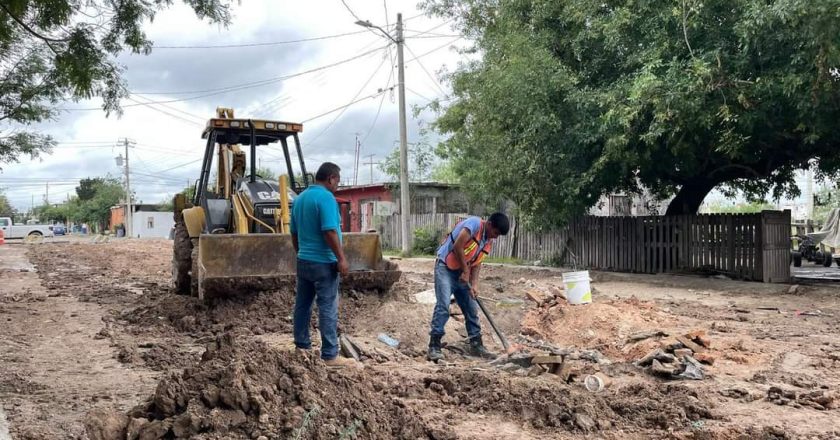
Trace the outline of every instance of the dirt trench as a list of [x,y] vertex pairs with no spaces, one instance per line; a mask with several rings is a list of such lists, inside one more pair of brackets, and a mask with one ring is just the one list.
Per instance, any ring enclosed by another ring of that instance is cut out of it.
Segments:
[[[609,386],[599,394],[586,391],[578,377],[569,380],[542,370],[536,376],[447,350],[447,362],[436,366],[423,360],[431,305],[416,301],[415,294],[432,287],[431,264],[418,260],[400,261],[404,276],[388,294],[342,291],[340,329],[363,349],[363,370],[330,371],[311,353],[295,353],[291,344],[292,289],[222,300],[211,307],[172,292],[168,271],[171,248],[167,241],[123,241],[102,244],[76,243],[30,246],[24,255],[34,266],[19,290],[2,290],[0,315],[18,330],[0,333],[0,344],[21,348],[13,355],[1,354],[0,399],[9,419],[13,438],[196,438],[200,439],[371,438],[665,438],[696,439],[787,438],[840,438],[835,397],[840,381],[833,369],[840,353],[837,343],[836,305],[830,289],[804,288],[796,295],[786,295],[787,286],[770,292],[762,285],[721,280],[595,274],[595,302],[588,306],[569,306],[561,301],[533,303],[534,291],[547,297],[563,286],[556,271],[490,266],[485,269],[482,293],[508,336],[521,342],[536,341],[574,353],[598,352],[607,362],[583,361],[588,373],[599,372],[609,378]],[[700,329],[706,332],[712,343],[709,353],[716,363],[705,366],[705,381],[661,379],[632,363],[678,334]],[[446,343],[454,349],[464,340],[463,324],[455,314],[447,326]],[[74,358],[88,356],[83,368],[110,373],[69,374]],[[39,336],[38,321],[51,311],[51,337]],[[668,335],[627,342],[630,335],[659,329]],[[380,332],[401,340],[395,350],[375,339]],[[60,332],[75,334],[75,344],[54,344]],[[485,322],[485,341],[492,350],[501,350]],[[43,347],[60,365],[48,366]]]

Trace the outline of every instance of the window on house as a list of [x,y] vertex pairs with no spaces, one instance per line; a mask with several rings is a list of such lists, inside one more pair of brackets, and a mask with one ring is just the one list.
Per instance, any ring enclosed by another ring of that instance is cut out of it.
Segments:
[[152,217],[148,217],[147,220],[147,229],[153,229],[154,227],[154,218]]

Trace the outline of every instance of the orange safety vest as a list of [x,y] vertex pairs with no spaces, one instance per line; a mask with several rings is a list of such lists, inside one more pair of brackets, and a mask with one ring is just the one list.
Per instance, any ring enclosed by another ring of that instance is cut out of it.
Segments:
[[[490,253],[492,246],[492,240],[487,240],[483,248],[479,249],[478,247],[486,227],[486,221],[482,220],[479,230],[475,232],[468,243],[463,250],[466,262],[471,267],[476,267],[481,263],[484,257]],[[447,236],[444,240],[444,244],[448,240],[452,240],[452,248],[445,258],[445,264],[451,270],[460,270],[461,266],[460,262],[456,255],[454,231],[461,222],[459,222]]]

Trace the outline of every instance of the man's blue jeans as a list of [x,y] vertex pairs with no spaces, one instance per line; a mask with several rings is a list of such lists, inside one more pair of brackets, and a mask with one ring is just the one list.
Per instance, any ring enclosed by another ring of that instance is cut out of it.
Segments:
[[467,332],[470,339],[481,335],[480,321],[476,309],[477,305],[471,296],[469,287],[459,280],[461,270],[454,271],[447,268],[444,262],[438,260],[435,265],[434,276],[436,302],[432,317],[430,335],[443,337],[445,325],[449,318],[450,298],[453,294],[465,318]]
[[321,336],[321,359],[328,360],[336,358],[338,354],[338,338],[337,334],[339,278],[336,263],[318,263],[297,259],[297,278],[296,295],[293,316],[293,329],[295,346],[302,349],[311,349],[310,322],[313,302],[317,302],[318,308],[319,329]]

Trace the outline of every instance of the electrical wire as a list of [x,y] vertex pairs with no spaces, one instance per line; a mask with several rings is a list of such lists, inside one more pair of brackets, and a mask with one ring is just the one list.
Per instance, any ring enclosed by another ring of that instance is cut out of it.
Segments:
[[[357,99],[374,78],[388,59],[389,58],[383,57],[383,58],[379,65],[377,66],[369,77],[359,89],[356,93],[351,100]],[[338,119],[343,115],[346,110],[346,106],[330,122],[324,129],[310,140],[308,140],[308,144],[314,144],[316,141],[318,139],[331,128]]]
[[[194,100],[225,93],[258,87],[305,75],[347,63],[371,54],[388,47],[386,45],[366,52],[359,55],[326,65],[293,74],[232,86],[216,89],[209,89],[213,92],[192,97],[144,103],[127,104],[121,107],[152,106],[150,105],[165,104]],[[101,107],[93,108],[65,108],[60,110],[69,111],[96,111],[101,110]],[[192,91],[188,92],[173,92],[169,94],[185,94],[200,93],[197,91]],[[163,92],[148,92],[144,93],[137,93],[142,95],[155,94],[163,94]]]
[[434,78],[419,59],[417,56],[407,44],[403,43],[403,46],[408,50],[411,55],[415,57],[414,60],[418,60],[417,61],[421,68],[426,74],[427,76],[443,95],[446,95],[446,93],[440,85],[438,79]]
[[343,33],[323,36],[300,39],[280,41],[247,43],[237,44],[211,45],[154,45],[152,49],[218,49],[233,48],[256,47],[273,46],[325,40],[366,33],[363,30],[361,31],[347,32]]

